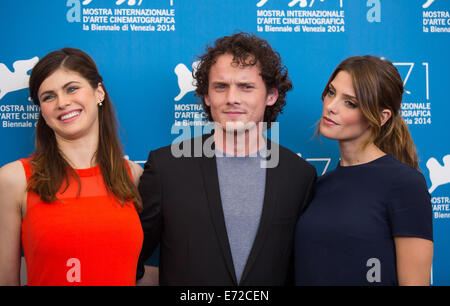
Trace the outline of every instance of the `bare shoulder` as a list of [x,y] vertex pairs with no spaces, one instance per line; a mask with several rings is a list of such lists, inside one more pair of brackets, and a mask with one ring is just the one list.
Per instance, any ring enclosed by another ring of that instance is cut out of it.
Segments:
[[27,185],[25,171],[21,162],[19,161],[15,161],[10,163],[9,163],[0,168],[0,188],[2,187],[15,188],[22,187],[26,190],[26,183]]
[[133,180],[136,186],[139,184],[139,180],[143,172],[143,168],[140,165],[135,162],[128,160],[127,161],[129,166],[133,177]]
[[20,203],[23,198],[23,196],[26,192],[27,183],[26,178],[25,171],[21,162],[19,161],[15,161],[10,163],[9,163],[0,168],[0,203]]

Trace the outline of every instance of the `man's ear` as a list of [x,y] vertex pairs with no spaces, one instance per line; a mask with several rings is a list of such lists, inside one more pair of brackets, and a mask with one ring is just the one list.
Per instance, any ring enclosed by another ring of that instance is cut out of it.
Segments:
[[267,106],[271,106],[275,104],[278,98],[279,94],[278,89],[276,88],[271,88],[268,92],[266,99],[266,104]]
[[392,114],[391,110],[387,109],[383,109],[381,112],[381,117],[380,115],[381,122],[381,126],[382,126],[391,118]]
[[208,94],[205,94],[203,97],[205,104],[210,107],[211,106]]

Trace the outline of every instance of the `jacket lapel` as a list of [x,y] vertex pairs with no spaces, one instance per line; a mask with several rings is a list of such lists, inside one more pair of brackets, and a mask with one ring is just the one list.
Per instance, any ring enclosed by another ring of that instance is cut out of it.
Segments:
[[211,219],[222,251],[222,255],[234,284],[237,285],[236,277],[227,233],[221,200],[216,161],[216,157],[208,157],[202,156],[199,160],[201,171],[203,176],[203,180],[206,192]]

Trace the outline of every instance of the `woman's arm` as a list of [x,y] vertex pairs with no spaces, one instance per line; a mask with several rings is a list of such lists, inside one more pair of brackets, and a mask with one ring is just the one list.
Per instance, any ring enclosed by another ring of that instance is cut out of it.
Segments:
[[[139,286],[158,286],[159,284],[159,268],[157,267],[152,266],[144,265],[145,271],[144,275],[141,279],[137,280],[136,285]],[[134,162],[130,161],[128,161],[135,185],[138,186],[139,184],[140,178],[144,171],[142,167],[138,164]]]
[[131,171],[133,179],[133,181],[136,186],[136,188],[139,184],[140,178],[143,172],[143,168],[138,164],[132,161],[128,161],[130,160],[127,161]]
[[397,273],[399,285],[404,286],[429,286],[430,282],[430,277],[433,255],[433,242],[429,240],[420,238],[410,237],[394,237],[397,261]]
[[144,265],[145,271],[144,276],[140,279],[136,281],[136,286],[159,286],[159,268],[154,266]]
[[16,161],[0,168],[0,259],[0,286],[9,285],[20,285],[20,268],[21,256],[20,249],[21,229],[22,213],[21,209],[23,204],[24,199],[26,199],[26,179],[23,167],[20,161]]

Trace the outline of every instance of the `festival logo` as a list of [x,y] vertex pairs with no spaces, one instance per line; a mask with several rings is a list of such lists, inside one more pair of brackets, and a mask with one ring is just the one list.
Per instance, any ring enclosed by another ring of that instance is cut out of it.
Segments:
[[17,91],[23,89],[28,88],[29,75],[28,73],[34,66],[38,62],[39,58],[34,56],[33,58],[26,60],[18,60],[13,63],[13,67],[14,71],[11,72],[5,64],[0,63],[0,100],[9,92]]
[[[183,103],[175,103],[174,108],[174,127],[182,126],[184,127],[197,126],[202,126],[207,124],[206,117],[206,115],[203,110],[201,103]],[[196,85],[193,76],[193,72],[195,72],[200,62],[196,61],[191,65],[192,71],[184,64],[180,63],[176,65],[174,71],[177,77],[177,81],[179,90],[179,94],[174,98],[174,102],[178,102],[184,98],[187,94],[196,90]]]
[[436,158],[432,157],[427,161],[426,166],[429,171],[429,177],[432,185],[429,190],[429,194],[436,190],[440,186],[450,183],[450,154],[443,157],[443,161],[444,165],[443,166],[438,162]]
[[256,11],[257,19],[256,30],[259,32],[285,32],[292,33],[296,32],[301,33],[307,32],[312,33],[322,32],[333,33],[345,32],[345,13],[343,9],[343,0],[329,0],[325,2],[324,0],[286,0],[282,2],[284,7],[283,9],[280,9],[280,1],[259,0],[256,4],[257,9]]
[[[29,72],[36,64],[39,60],[38,56],[25,60],[18,60],[13,63],[13,71],[10,71],[6,65],[0,62],[0,100],[4,98],[8,93],[28,88],[29,76],[30,78]],[[1,104],[0,107],[0,128],[33,128],[39,115],[39,107],[31,103],[23,103],[24,101],[20,99],[19,103]]]
[[[297,5],[302,8],[309,7],[307,6],[311,7],[313,6],[316,0],[310,0],[309,6],[307,0],[293,0],[288,3],[289,8],[290,7],[293,7]],[[261,7],[265,5],[268,1],[269,0],[261,0],[257,3],[256,7]],[[339,0],[340,2],[340,7],[343,7],[343,0]],[[320,2],[324,2],[324,0],[320,0]]]
[[257,3],[257,7],[261,7],[265,5],[268,1],[269,0],[261,0]]
[[[301,7],[306,7],[308,4],[306,0],[294,0],[290,2],[289,2],[288,6],[291,7],[295,6],[297,4]],[[312,6],[312,5],[314,1],[313,2],[312,0],[310,5]],[[319,0],[322,2],[323,2],[323,0]]]
[[[406,89],[406,83],[407,83],[412,70],[414,67],[415,63],[409,63],[403,62],[405,63],[392,63],[396,66],[404,66],[409,67],[408,71],[406,75],[403,79],[403,84],[405,88],[405,93],[409,95],[412,93],[410,91]],[[398,70],[398,67],[397,68]]]
[[[139,6],[140,6],[143,0],[139,0],[138,4],[137,2],[136,4],[136,0],[117,0],[116,3],[116,5],[120,5],[124,3],[126,1],[129,6],[133,6],[137,4]],[[90,4],[93,0],[86,0],[81,4],[86,5]]]
[[[326,158],[304,158],[303,156],[304,159],[316,167],[317,173],[319,173],[319,175],[323,175],[326,173],[331,162],[331,158],[330,157]],[[298,156],[302,157],[302,155],[301,153],[297,153]]]
[[425,9],[426,9],[436,0],[428,0],[421,6]]
[[[448,3],[443,1],[439,2],[434,0],[427,0],[422,6],[423,10],[422,15],[422,28],[423,33],[450,33],[450,13],[448,9]],[[436,3],[431,8],[430,7],[432,3]]]
[[[67,10],[66,17],[67,22],[72,23],[80,23],[83,31],[137,32],[175,32],[175,9],[173,9],[173,0],[166,0],[152,1],[151,5],[156,7],[144,7],[144,0],[123,0],[111,1],[110,7],[99,6],[98,1],[90,0],[80,1],[82,0],[67,0],[66,3]],[[128,4],[128,8],[124,8],[123,3]],[[162,2],[162,7],[156,3],[154,2]]]
[[432,124],[432,110],[430,96],[429,72],[430,70],[428,62],[417,63],[411,62],[394,62],[393,64],[395,65],[402,77],[406,95],[404,95],[401,108],[401,114],[405,121],[409,125],[422,125],[424,126]]
[[442,196],[442,194],[436,194],[435,190],[439,187],[450,183],[450,154],[443,157],[443,165],[434,157],[429,158],[426,164],[429,172],[429,178],[431,182],[431,186],[429,189],[429,194],[435,192],[431,199],[432,206],[433,216],[435,220],[442,219],[450,219],[450,197],[446,196]]
[[174,71],[178,79],[178,86],[180,91],[178,95],[173,100],[178,101],[182,99],[186,94],[190,92],[195,91],[196,87],[195,81],[193,77],[193,72],[194,74],[196,70],[199,63],[199,61],[197,61],[192,64],[192,72],[182,63],[178,64],[175,68]]

